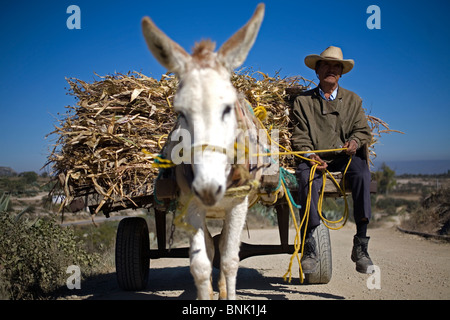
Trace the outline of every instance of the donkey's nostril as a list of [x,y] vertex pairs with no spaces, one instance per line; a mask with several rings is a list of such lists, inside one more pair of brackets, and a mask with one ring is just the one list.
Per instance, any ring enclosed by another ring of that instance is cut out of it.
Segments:
[[216,196],[217,195],[222,191],[222,187],[220,184],[216,192]]

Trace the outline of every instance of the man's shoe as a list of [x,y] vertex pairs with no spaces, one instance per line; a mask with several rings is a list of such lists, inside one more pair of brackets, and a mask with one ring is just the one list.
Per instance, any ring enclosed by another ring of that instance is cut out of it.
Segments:
[[302,256],[301,264],[303,273],[307,274],[314,273],[316,270],[318,266],[318,260],[316,248],[316,243],[314,237],[310,237],[305,240],[305,241],[303,257]]
[[374,272],[373,263],[368,253],[368,244],[370,237],[358,237],[355,235],[353,239],[353,247],[351,257],[352,261],[356,263],[356,271],[361,273],[370,274]]

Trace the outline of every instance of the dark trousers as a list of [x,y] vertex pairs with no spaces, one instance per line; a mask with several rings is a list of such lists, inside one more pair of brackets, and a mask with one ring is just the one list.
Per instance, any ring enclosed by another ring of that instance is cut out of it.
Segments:
[[[371,217],[371,208],[370,189],[371,175],[366,160],[362,158],[358,155],[354,155],[345,177],[346,181],[349,181],[352,188],[352,195],[354,207],[354,217],[357,225],[364,221],[369,221]],[[309,179],[311,166],[304,162],[299,164],[296,171],[297,180],[299,185],[299,196],[301,208],[300,212],[301,219],[305,213],[307,197],[309,189]],[[319,195],[322,185],[322,172],[317,170],[312,185],[311,204],[309,216],[309,221],[307,230],[311,230],[320,224],[320,218],[317,209]],[[340,157],[328,164],[328,172],[344,172],[346,166],[348,162],[349,157]]]

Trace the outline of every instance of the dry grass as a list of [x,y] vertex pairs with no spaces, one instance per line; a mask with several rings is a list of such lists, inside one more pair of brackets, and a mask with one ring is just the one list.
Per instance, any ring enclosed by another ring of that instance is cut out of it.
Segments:
[[431,193],[422,200],[420,208],[410,214],[407,219],[403,221],[401,226],[406,229],[425,233],[441,235],[450,235],[450,188],[443,188],[439,190]]

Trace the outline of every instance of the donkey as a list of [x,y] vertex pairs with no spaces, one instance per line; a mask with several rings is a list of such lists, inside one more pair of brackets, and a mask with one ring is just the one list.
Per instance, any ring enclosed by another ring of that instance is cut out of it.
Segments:
[[223,299],[236,299],[236,279],[239,262],[240,237],[246,218],[248,207],[248,196],[240,197],[232,197],[224,196],[233,173],[233,167],[224,151],[234,148],[238,126],[236,106],[238,102],[238,95],[230,80],[232,71],[242,65],[255,41],[263,19],[265,8],[264,4],[259,4],[250,20],[215,52],[215,44],[207,39],[196,44],[192,54],[188,54],[185,50],[166,35],[147,16],[142,19],[142,30],[149,49],[162,66],[177,75],[180,82],[172,105],[179,116],[179,125],[191,134],[191,145],[195,161],[188,166],[193,177],[187,187],[181,188],[180,199],[192,194],[187,205],[186,221],[195,230],[190,238],[190,270],[195,282],[198,299],[213,299],[211,277],[214,254],[214,242],[206,226],[206,218],[222,210],[224,222],[219,244],[220,256],[219,297]]

